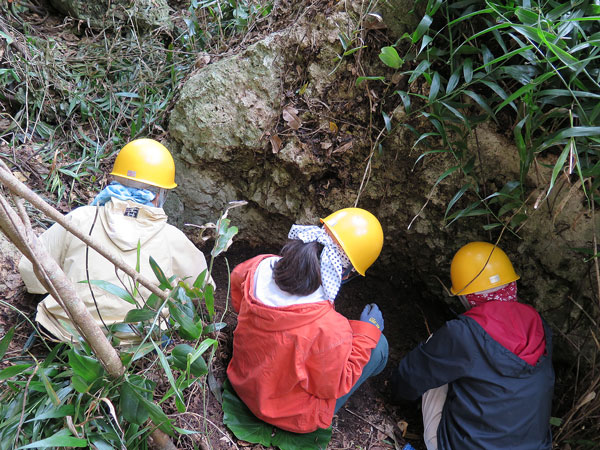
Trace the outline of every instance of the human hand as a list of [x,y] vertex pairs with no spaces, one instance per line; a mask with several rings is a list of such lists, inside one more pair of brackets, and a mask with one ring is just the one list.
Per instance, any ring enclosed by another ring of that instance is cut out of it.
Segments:
[[366,322],[370,323],[375,326],[382,332],[384,328],[384,322],[383,317],[381,312],[376,304],[372,303],[365,306],[363,312],[361,313],[360,320]]

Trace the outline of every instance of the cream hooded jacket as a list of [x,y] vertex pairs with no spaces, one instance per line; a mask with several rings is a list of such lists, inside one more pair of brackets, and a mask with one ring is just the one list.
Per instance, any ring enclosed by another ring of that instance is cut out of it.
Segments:
[[[120,255],[125,263],[136,268],[138,240],[141,248],[140,261],[140,273],[152,280],[156,279],[149,263],[151,255],[167,276],[176,275],[182,278],[190,277],[189,284],[207,267],[205,257],[180,230],[167,223],[167,216],[162,209],[143,205],[130,201],[123,201],[113,198],[102,207],[86,206],[75,209],[65,217],[82,232],[91,233],[92,238],[115,254]],[[50,254],[74,283],[77,293],[99,325],[103,327],[88,284],[78,282],[86,279],[86,245],[58,224],[54,224],[39,237]],[[74,329],[67,314],[51,296],[47,296],[38,306],[36,320],[60,340],[71,341],[71,334],[60,322]],[[130,277],[118,269],[118,277],[112,264],[90,247],[87,262],[90,280],[103,280],[122,287],[120,279],[128,286],[129,293],[134,291]],[[103,320],[108,325],[123,321],[128,311],[134,309],[133,305],[98,287],[91,286]],[[19,264],[19,270],[29,292],[39,294],[48,293],[35,276],[31,262],[23,256]],[[122,345],[138,340],[137,335],[118,333]],[[150,295],[149,291],[139,285],[140,296],[135,299],[140,303]],[[97,208],[98,214],[92,229]]]

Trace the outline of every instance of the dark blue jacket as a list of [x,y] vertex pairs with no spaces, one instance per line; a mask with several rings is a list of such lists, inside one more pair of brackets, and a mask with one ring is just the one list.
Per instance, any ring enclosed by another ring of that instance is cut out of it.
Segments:
[[[457,319],[448,322],[425,343],[421,343],[401,361],[392,378],[392,384],[395,396],[414,401],[427,390],[448,384],[448,394],[438,430],[438,450],[550,450],[552,440],[549,422],[554,382],[554,373],[551,360],[551,331],[547,325],[530,306],[512,302],[489,302],[496,304],[486,310],[485,305],[477,307],[480,317],[489,317],[494,324],[488,327],[497,338],[499,330],[509,339],[517,350],[531,343],[514,341],[516,336],[523,340],[538,339],[540,357],[534,365],[529,364],[490,336],[479,322],[487,326],[486,322],[462,315]],[[513,322],[516,328],[527,328],[529,321],[537,323],[537,338],[511,329]],[[507,319],[498,326],[498,317]],[[501,311],[511,311],[507,316]]]

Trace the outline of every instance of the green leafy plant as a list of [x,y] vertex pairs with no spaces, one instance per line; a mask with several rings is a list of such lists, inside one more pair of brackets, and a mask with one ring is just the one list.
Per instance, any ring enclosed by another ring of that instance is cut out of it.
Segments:
[[365,45],[358,45],[354,43],[360,39],[360,35],[358,29],[349,36],[342,32],[338,33],[338,37],[342,47],[343,52],[336,56],[337,63],[333,70],[328,75],[332,75],[339,67],[345,59],[347,57],[353,54],[366,47]]
[[192,0],[188,9],[189,16],[184,19],[187,27],[181,38],[185,47],[191,50],[205,49],[216,42],[221,44],[226,37],[249,30],[254,22],[269,15],[272,9],[272,2],[256,2],[245,0]]
[[224,384],[223,399],[224,422],[237,438],[250,443],[260,444],[266,447],[273,446],[285,450],[321,450],[326,449],[332,435],[332,429],[319,429],[311,433],[299,434],[286,431],[270,425],[256,418],[236,394],[227,380]]
[[[447,224],[463,218],[481,215],[490,217],[485,229],[504,227],[516,232],[528,217],[524,205],[529,200],[532,189],[526,178],[534,164],[546,165],[541,156],[553,158],[552,174],[538,203],[551,193],[560,177],[576,177],[589,202],[598,200],[597,187],[600,182],[599,125],[600,72],[598,6],[590,2],[503,2],[470,0],[461,2],[431,0],[426,3],[421,21],[415,30],[404,37],[410,46],[402,59],[391,46],[381,49],[380,59],[388,66],[408,76],[408,89],[395,91],[408,118],[401,126],[407,127],[416,137],[414,146],[425,149],[416,162],[442,154],[451,155],[455,163],[439,176],[432,190],[447,177],[460,175],[465,182],[450,201],[445,216]],[[519,161],[519,177],[492,194],[487,192],[478,150],[468,143],[478,125],[485,121],[493,121],[512,131]],[[417,129],[410,125],[412,117],[423,117],[429,124],[429,129]]]
[[[180,429],[160,406],[171,400],[179,413],[188,411],[184,393],[194,385],[200,385],[201,391],[206,392],[206,377],[210,375],[212,358],[218,345],[215,334],[224,327],[226,323],[215,321],[214,297],[209,268],[190,283],[167,275],[150,256],[150,264],[161,289],[169,293],[165,301],[153,293],[140,305],[136,299],[140,294],[136,284],[117,286],[97,279],[89,282],[137,306],[127,314],[124,323],[111,326],[109,332],[136,330],[141,342],[121,349],[120,356],[126,371],[117,381],[109,378],[101,364],[83,340],[77,345],[59,344],[41,361],[31,356],[21,356],[4,359],[9,365],[0,371],[0,380],[5,383],[0,393],[0,450],[34,448],[67,447],[148,449],[146,438],[152,431],[148,419],[168,435],[197,433],[201,431]],[[214,228],[215,245],[212,252],[210,269],[215,257],[226,251],[238,230],[225,218],[229,209],[245,202],[233,202],[225,211]],[[157,398],[155,378],[147,375],[154,372],[167,381],[169,389]],[[11,328],[0,341],[0,357],[4,356],[15,332]],[[170,313],[167,321],[160,313],[167,307]],[[181,341],[169,351],[170,342],[177,340]]]

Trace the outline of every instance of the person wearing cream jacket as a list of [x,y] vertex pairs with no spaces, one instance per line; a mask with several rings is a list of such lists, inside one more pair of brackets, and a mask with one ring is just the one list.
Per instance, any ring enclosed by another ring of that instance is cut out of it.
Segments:
[[[162,144],[150,139],[139,139],[129,143],[119,152],[111,174],[115,179],[94,200],[91,205],[77,208],[67,215],[66,219],[114,254],[118,254],[126,264],[135,267],[138,259],[138,242],[140,246],[140,272],[149,279],[155,278],[149,262],[151,256],[166,274],[194,280],[207,266],[205,257],[179,229],[167,223],[167,216],[162,208],[167,190],[174,188],[174,164],[170,153]],[[131,279],[107,260],[58,224],[54,224],[39,236],[46,248],[75,286],[77,294],[102,328],[124,321],[126,314],[136,306],[94,285],[79,282],[87,280],[100,280],[124,287],[130,292],[134,292],[134,285]],[[38,304],[36,321],[57,339],[68,342],[77,340],[72,334],[74,328],[68,316],[55,299],[48,295]],[[46,290],[35,276],[31,262],[24,257],[20,260],[19,269],[28,291],[35,294],[45,294]],[[123,345],[140,340],[137,334],[122,329],[115,334]],[[135,299],[141,306],[151,293],[143,287],[138,285],[138,294]]]

